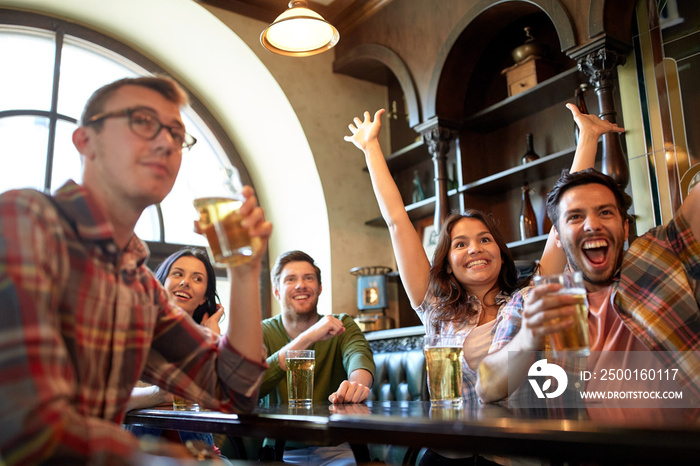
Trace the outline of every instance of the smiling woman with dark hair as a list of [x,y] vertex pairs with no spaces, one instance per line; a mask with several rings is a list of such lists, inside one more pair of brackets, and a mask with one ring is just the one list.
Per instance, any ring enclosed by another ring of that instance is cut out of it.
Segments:
[[[216,290],[216,281],[215,272],[206,252],[202,249],[191,247],[185,247],[174,253],[164,260],[155,272],[156,277],[172,295],[172,299],[198,323],[217,331],[221,313],[216,320],[211,318],[219,311],[223,312],[221,305],[217,304],[219,300]],[[198,262],[204,269],[204,273],[200,270],[192,283],[185,279],[183,267],[187,264],[197,267]],[[201,290],[201,284],[205,285],[203,302],[192,295],[191,287],[196,287],[195,291]],[[211,324],[216,324],[216,328],[212,328]]]

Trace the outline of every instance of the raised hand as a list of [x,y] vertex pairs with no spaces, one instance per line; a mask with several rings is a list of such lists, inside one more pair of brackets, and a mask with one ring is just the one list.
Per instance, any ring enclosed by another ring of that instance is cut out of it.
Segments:
[[579,110],[577,106],[571,103],[567,103],[566,106],[571,112],[574,120],[582,133],[589,130],[596,139],[603,134],[610,132],[615,132],[622,133],[626,130],[615,123],[600,118],[596,115],[592,114],[582,114]]
[[245,200],[239,211],[242,218],[241,225],[248,230],[249,235],[253,240],[253,259],[261,260],[263,254],[266,249],[268,241],[272,231],[272,224],[266,220],[262,208],[258,206],[257,199],[251,186],[244,186],[242,192]]
[[364,121],[362,121],[357,117],[353,118],[354,124],[347,125],[353,135],[350,136],[345,136],[344,140],[352,143],[361,150],[365,151],[370,142],[377,140],[381,127],[381,117],[385,111],[384,109],[378,109],[375,114],[373,122],[368,111],[364,111]]
[[207,314],[202,318],[201,325],[208,328],[218,335],[222,334],[221,333],[219,323],[224,314],[224,307],[220,304],[215,305],[217,310],[210,316]]

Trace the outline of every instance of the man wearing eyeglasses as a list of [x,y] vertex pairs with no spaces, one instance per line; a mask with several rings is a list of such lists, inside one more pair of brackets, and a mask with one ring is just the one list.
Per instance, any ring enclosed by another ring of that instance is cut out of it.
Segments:
[[[206,408],[229,412],[248,412],[256,405],[261,378],[266,368],[260,319],[259,280],[263,247],[249,263],[228,270],[231,287],[229,330],[221,338],[205,332],[175,305],[170,304],[165,290],[146,267],[147,248],[134,234],[134,226],[146,207],[162,201],[172,188],[179,170],[182,154],[197,141],[185,131],[179,108],[187,103],[186,93],[171,79],[158,77],[122,79],[97,90],[88,102],[72,140],[83,159],[83,182],[79,185],[70,180],[52,196],[28,189],[8,191],[0,196],[0,427],[0,464],[147,464],[150,459],[138,450],[138,441],[120,428],[131,389],[138,378],[195,401]],[[241,212],[251,235],[260,237],[265,247],[271,231],[250,187],[246,187]],[[179,455],[186,453],[173,447],[158,452]]]

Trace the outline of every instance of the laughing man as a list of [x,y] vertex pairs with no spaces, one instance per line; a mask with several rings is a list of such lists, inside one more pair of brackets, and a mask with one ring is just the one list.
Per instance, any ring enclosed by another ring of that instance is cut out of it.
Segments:
[[[547,212],[554,226],[556,243],[566,254],[569,269],[583,272],[589,306],[588,323],[591,352],[656,351],[665,366],[679,368],[687,385],[697,395],[700,390],[700,362],[697,356],[700,345],[700,186],[694,187],[674,217],[667,225],[654,228],[634,241],[626,252],[623,248],[628,234],[630,199],[611,178],[592,169],[572,173],[564,173],[547,197]],[[521,290],[509,303],[497,325],[489,354],[480,364],[477,390],[482,401],[489,402],[508,397],[509,352],[514,352],[520,360],[520,371],[529,366],[532,352],[544,349],[546,337],[572,324],[573,300],[571,295],[550,295],[557,284]]]

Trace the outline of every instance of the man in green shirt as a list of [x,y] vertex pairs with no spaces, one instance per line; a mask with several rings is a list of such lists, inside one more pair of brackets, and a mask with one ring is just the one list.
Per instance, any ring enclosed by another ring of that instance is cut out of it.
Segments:
[[375,366],[369,344],[359,328],[351,317],[345,314],[335,315],[320,315],[317,310],[318,299],[322,290],[320,270],[309,255],[301,251],[290,251],[279,256],[272,270],[271,276],[274,295],[281,302],[282,314],[263,321],[263,337],[269,356],[267,360],[269,367],[264,376],[260,392],[261,397],[269,396],[269,404],[288,403],[286,372],[285,351],[296,349],[315,349],[314,387],[313,402],[350,403],[363,402],[368,398],[373,381]]

